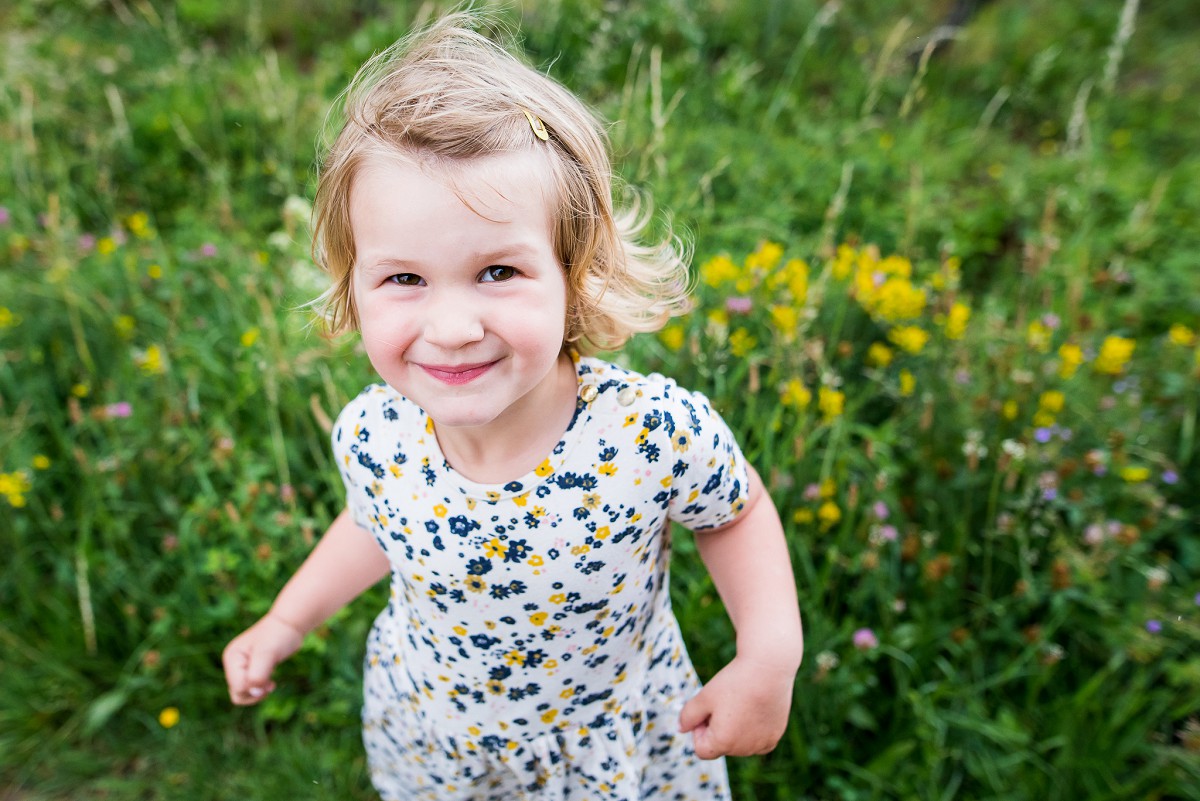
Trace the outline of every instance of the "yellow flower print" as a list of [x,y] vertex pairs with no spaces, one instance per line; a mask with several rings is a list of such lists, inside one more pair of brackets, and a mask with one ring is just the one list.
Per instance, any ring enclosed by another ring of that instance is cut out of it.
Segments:
[[524,666],[526,659],[525,654],[518,649],[513,649],[513,650],[505,654],[505,660],[508,665],[515,665]]
[[549,724],[553,722],[557,716],[559,710],[551,708],[553,709],[548,710],[541,715],[541,719],[543,723]]
[[549,458],[546,458],[535,470],[536,475],[543,477],[547,476],[553,473],[554,469],[550,462]]
[[544,561],[541,556],[536,554],[529,557],[527,561],[527,564],[533,567],[539,567],[544,565]]
[[677,429],[671,440],[672,447],[673,451],[682,453],[688,451],[691,441],[689,434],[686,430]]
[[488,583],[478,576],[469,576],[464,582],[468,590],[475,593],[481,593],[487,589]]
[[512,499],[515,505],[519,507],[526,507],[530,494],[529,492],[516,496]]
[[629,414],[624,420],[623,427],[627,427],[636,423],[639,415],[635,412]]
[[598,509],[601,501],[601,496],[596,493],[585,493],[583,495],[581,504],[585,509],[592,510]]
[[546,612],[538,612],[532,615],[529,618],[531,624],[540,627],[544,625],[547,619],[548,615]]
[[490,558],[497,558],[502,559],[506,557],[508,550],[508,545],[497,538],[493,538],[488,542],[484,546],[485,555]]
[[488,692],[494,695],[500,695],[504,693],[506,689],[504,684],[500,680],[492,679],[485,684]]
[[612,476],[618,471],[618,467],[610,462],[604,462],[596,469],[601,475],[608,476]]
[[566,595],[563,593],[558,593],[551,595],[548,599],[550,603],[559,604],[565,603],[566,599]]
[[447,507],[441,504],[436,504],[433,508],[435,515],[440,518],[444,518],[448,513]]
[[602,526],[596,529],[594,536],[596,539],[601,540],[607,539],[610,535],[610,528],[607,526]]

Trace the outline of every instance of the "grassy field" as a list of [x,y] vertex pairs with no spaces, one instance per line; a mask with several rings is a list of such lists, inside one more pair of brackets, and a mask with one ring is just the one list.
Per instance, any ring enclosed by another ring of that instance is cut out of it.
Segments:
[[[1200,799],[1200,380],[1200,28],[1192,2],[990,2],[940,48],[931,45],[952,4],[794,0],[553,0],[509,8],[529,57],[610,118],[619,172],[694,242],[698,306],[688,317],[631,344],[622,359],[708,393],[737,431],[782,511],[795,563],[808,643],[788,733],[772,755],[730,761],[736,799]],[[3,800],[371,798],[357,727],[363,638],[383,590],[373,590],[316,633],[279,673],[280,691],[253,711],[229,707],[218,660],[223,643],[258,616],[340,507],[341,485],[328,453],[328,421],[372,376],[357,342],[322,340],[302,306],[324,287],[307,254],[313,160],[332,100],[360,62],[441,6],[376,0],[223,3],[209,0],[14,0],[0,8],[0,796]],[[733,653],[730,626],[686,535],[673,560],[675,605],[699,671],[709,676]]]

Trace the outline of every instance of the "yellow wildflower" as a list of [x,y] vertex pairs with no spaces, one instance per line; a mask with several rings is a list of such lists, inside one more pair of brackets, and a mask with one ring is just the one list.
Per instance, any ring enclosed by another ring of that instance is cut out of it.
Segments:
[[150,238],[152,235],[149,225],[149,219],[147,213],[140,211],[127,217],[126,224],[128,228],[137,238],[142,239]]
[[82,383],[77,383],[72,386],[71,393],[78,398],[86,398],[90,393],[90,389],[89,385]]
[[158,717],[158,721],[163,728],[169,729],[177,725],[180,720],[180,711],[175,707],[167,707],[162,710]]
[[1043,428],[1051,426],[1056,422],[1056,418],[1054,414],[1044,409],[1040,408],[1034,415],[1032,421],[1035,427]]
[[929,338],[929,334],[917,326],[902,326],[891,330],[888,335],[889,340],[902,349],[913,354],[921,351]]
[[837,486],[835,480],[827,478],[821,482],[818,488],[818,494],[820,498],[825,499],[832,498],[836,493]]
[[701,265],[700,272],[701,280],[710,287],[716,288],[725,283],[736,280],[740,274],[739,269],[727,255],[722,254],[714,257]]
[[26,505],[25,495],[32,487],[28,474],[24,471],[16,471],[11,473],[0,473],[0,495],[5,496],[8,503],[15,508],[20,508]]
[[744,357],[750,353],[757,344],[757,340],[744,328],[737,328],[730,336],[729,340],[731,353],[736,357]]
[[867,273],[860,271],[856,284],[859,301],[872,317],[889,322],[895,322],[916,319],[923,314],[926,303],[926,293],[905,277],[891,277],[876,287],[876,273]]
[[151,345],[146,350],[134,355],[135,364],[140,368],[142,372],[149,375],[165,373],[162,350],[158,345]]
[[771,320],[774,327],[780,334],[783,341],[788,342],[794,340],[799,321],[797,310],[793,306],[773,305],[770,309]]
[[[1172,325],[1168,332],[1168,339],[1172,344],[1184,347],[1190,347],[1196,343],[1196,334],[1191,328],[1185,325],[1176,323]],[[0,327],[3,327],[1,323]]]
[[46,456],[42,454],[38,454],[33,457],[32,464],[35,469],[42,470],[48,469],[51,464],[51,460]]
[[4,329],[16,326],[16,317],[11,310],[6,307],[0,306],[0,329]]
[[147,269],[147,276],[154,280],[158,280],[162,278],[163,274],[163,268],[158,264],[151,264]]
[[685,341],[685,333],[681,325],[673,324],[661,330],[658,334],[660,341],[670,350],[674,352],[681,349]]
[[826,387],[820,387],[818,393],[818,406],[824,417],[826,422],[831,421],[844,413],[844,407],[845,395],[843,392]]
[[119,315],[114,321],[114,327],[117,333],[121,338],[126,339],[131,338],[136,326],[136,321],[131,315]]
[[869,365],[882,368],[888,366],[894,358],[894,354],[891,348],[880,342],[874,342],[869,347],[866,354],[866,360]]
[[805,507],[796,510],[793,515],[794,522],[798,524],[805,524],[812,523],[814,519],[814,514],[812,510]]
[[908,397],[912,395],[915,390],[916,380],[912,373],[906,369],[901,369],[899,376],[899,387],[900,395],[904,397]]
[[1039,320],[1034,320],[1028,325],[1026,335],[1027,342],[1030,347],[1042,353],[1048,352],[1051,342],[1052,330]]
[[1058,373],[1061,378],[1069,378],[1075,374],[1079,367],[1084,361],[1084,357],[1082,349],[1077,345],[1069,343],[1064,343],[1058,350],[1058,354],[1061,362]]
[[1127,482],[1132,483],[1138,483],[1146,481],[1150,477],[1150,472],[1149,468],[1138,466],[1127,466],[1121,469],[1120,474],[1121,478]]
[[849,277],[857,255],[855,250],[849,246],[843,244],[838,247],[835,258],[831,266],[831,274],[837,280],[844,280]]
[[115,241],[112,237],[104,237],[97,242],[96,247],[97,252],[101,255],[109,255],[116,251],[117,245]]
[[260,335],[260,327],[252,327],[241,334],[240,340],[241,344],[244,348],[251,348],[256,342]]
[[729,321],[729,316],[727,311],[722,308],[717,309],[712,309],[707,312],[706,319],[711,326],[722,328],[728,325]]
[[1007,420],[1012,421],[1019,415],[1019,405],[1015,400],[1009,399],[1004,402],[1001,412],[1003,417]]
[[1118,375],[1122,373],[1131,358],[1136,345],[1134,340],[1114,335],[1106,337],[1093,364],[1093,369],[1097,372],[1110,375]]
[[793,406],[799,408],[804,408],[808,406],[811,401],[812,394],[799,379],[793,378],[788,381],[781,392],[781,402],[786,406]]
[[1061,391],[1053,390],[1049,390],[1042,393],[1039,399],[1039,407],[1050,413],[1057,413],[1062,411],[1065,401],[1065,395]]
[[777,243],[767,241],[763,241],[754,252],[746,260],[746,268],[753,271],[769,272],[774,269],[781,261],[784,251],[783,247]]
[[827,530],[840,521],[842,514],[840,509],[834,501],[830,500],[826,500],[817,510],[817,516],[820,521],[820,526],[823,531]]
[[964,304],[956,301],[951,307],[947,315],[945,326],[945,333],[948,339],[955,340],[962,339],[965,333],[966,326],[971,314],[970,308]]

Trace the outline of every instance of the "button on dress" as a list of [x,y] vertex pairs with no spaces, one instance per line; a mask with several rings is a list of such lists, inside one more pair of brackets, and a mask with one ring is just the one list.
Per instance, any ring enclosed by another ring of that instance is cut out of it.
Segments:
[[385,384],[368,387],[340,413],[332,436],[352,516],[384,549],[392,565],[391,598],[371,629],[365,657],[363,735],[372,781],[385,801],[433,800],[630,801],[634,799],[728,799],[724,760],[698,760],[688,735],[678,733],[678,713],[699,687],[668,597],[671,520],[696,530],[731,522],[746,504],[747,466],[726,424],[705,399],[658,375],[642,376],[596,358],[574,357],[580,387],[575,415],[556,447],[533,472],[497,486],[475,483],[453,470],[439,450],[433,424],[423,411]]

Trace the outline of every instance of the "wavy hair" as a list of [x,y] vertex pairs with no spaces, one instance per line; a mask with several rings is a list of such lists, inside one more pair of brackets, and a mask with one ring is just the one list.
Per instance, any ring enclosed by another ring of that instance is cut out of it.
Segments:
[[[355,250],[349,216],[350,196],[358,169],[370,156],[386,155],[433,160],[447,165],[499,154],[533,151],[545,153],[550,166],[553,248],[563,268],[568,290],[566,341],[579,349],[616,349],[635,333],[659,330],[670,317],[687,311],[689,291],[686,246],[672,234],[654,245],[640,243],[652,213],[634,197],[623,209],[614,205],[614,183],[605,131],[599,119],[565,87],[522,62],[513,52],[477,31],[487,20],[477,12],[453,13],[394,44],[365,63],[342,95],[344,123],[321,159],[314,209],[314,259],[332,278],[332,286],[314,302],[330,335],[359,328],[351,287]],[[527,111],[543,123],[546,139],[536,136]]]

